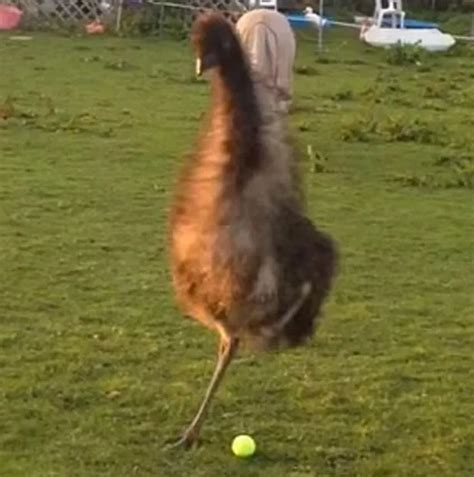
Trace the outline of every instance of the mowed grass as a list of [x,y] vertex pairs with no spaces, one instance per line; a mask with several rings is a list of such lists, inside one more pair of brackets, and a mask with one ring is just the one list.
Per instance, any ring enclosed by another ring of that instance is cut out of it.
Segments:
[[[320,57],[308,32],[300,39],[292,126],[300,153],[311,218],[336,238],[342,251],[340,275],[315,339],[306,348],[255,356],[244,352],[231,368],[213,406],[203,434],[203,446],[188,452],[163,450],[163,441],[178,434],[194,413],[214,366],[216,337],[197,324],[182,318],[174,303],[166,262],[166,221],[174,182],[185,154],[190,150],[209,96],[207,83],[194,81],[192,56],[187,44],[163,39],[71,38],[36,33],[30,42],[12,41],[0,35],[0,334],[0,476],[5,477],[187,476],[310,477],[340,476],[381,477],[471,477],[474,473],[473,293],[474,209],[472,186],[474,87],[473,49],[464,48],[404,65],[389,65],[386,53],[370,49],[358,41],[355,34],[331,30],[326,37],[326,52]],[[257,440],[258,454],[248,461],[231,456],[230,441],[238,433],[249,433]]]

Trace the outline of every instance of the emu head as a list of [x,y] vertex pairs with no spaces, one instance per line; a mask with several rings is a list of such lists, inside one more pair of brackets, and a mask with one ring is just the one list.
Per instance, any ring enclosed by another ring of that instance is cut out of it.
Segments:
[[221,14],[213,13],[200,15],[193,26],[192,40],[196,54],[196,73],[200,76],[208,70],[218,67],[224,68],[232,65],[233,60],[238,59],[242,54],[241,46],[232,26]]

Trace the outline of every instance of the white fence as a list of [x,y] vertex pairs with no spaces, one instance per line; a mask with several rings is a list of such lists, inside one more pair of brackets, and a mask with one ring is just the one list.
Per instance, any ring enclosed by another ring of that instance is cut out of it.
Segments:
[[188,22],[197,12],[210,9],[239,14],[246,10],[246,0],[177,0],[173,3],[159,0],[0,0],[0,3],[13,3],[23,11],[25,24],[33,22],[38,26],[52,23],[67,24],[82,23],[94,19],[106,17],[108,22],[113,23],[119,30],[122,16],[124,12],[138,12],[144,5],[152,5],[157,8],[160,13],[160,18],[165,17],[169,12],[178,10],[182,12],[184,19],[188,18]]
[[108,4],[105,0],[14,0],[10,1],[0,0],[0,3],[12,3],[18,6],[24,12],[25,21],[33,19],[37,19],[40,24],[43,21],[56,21],[62,23],[67,23],[80,22],[96,18],[104,13],[113,9],[113,5]]

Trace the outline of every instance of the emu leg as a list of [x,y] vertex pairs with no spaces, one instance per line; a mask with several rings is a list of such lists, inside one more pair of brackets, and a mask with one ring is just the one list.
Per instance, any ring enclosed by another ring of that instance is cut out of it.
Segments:
[[235,338],[231,338],[227,336],[222,336],[219,345],[218,358],[214,372],[210,383],[207,389],[203,400],[197,413],[191,423],[184,432],[180,438],[171,443],[171,447],[182,447],[189,448],[198,441],[201,428],[205,419],[210,403],[220,384],[228,367],[234,356],[238,346],[238,342]]

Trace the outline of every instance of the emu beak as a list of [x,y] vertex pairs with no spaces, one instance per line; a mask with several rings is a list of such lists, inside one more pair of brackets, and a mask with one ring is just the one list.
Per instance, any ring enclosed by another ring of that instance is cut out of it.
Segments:
[[197,56],[196,61],[196,72],[197,76],[201,76],[209,70],[218,66],[218,62],[215,53],[208,53],[201,56]]
[[199,78],[201,76],[203,72],[202,69],[202,62],[200,58],[196,58],[196,66],[195,64],[196,70],[196,74]]

